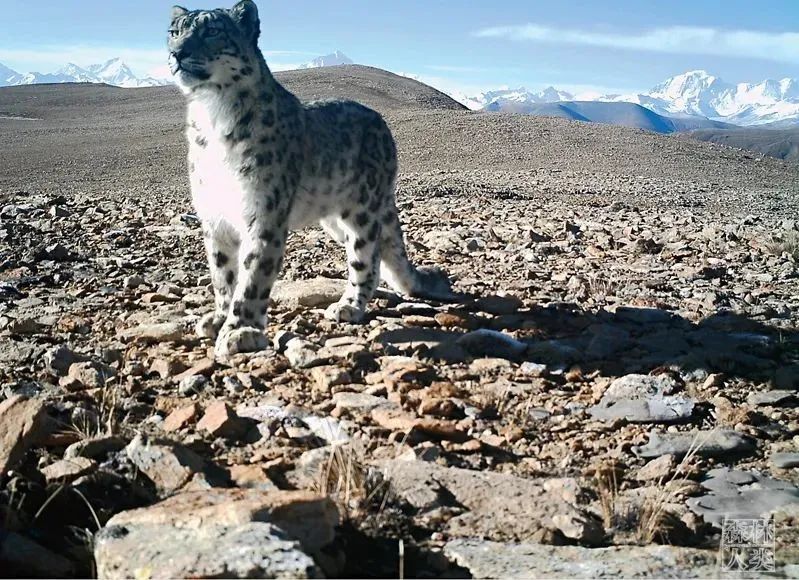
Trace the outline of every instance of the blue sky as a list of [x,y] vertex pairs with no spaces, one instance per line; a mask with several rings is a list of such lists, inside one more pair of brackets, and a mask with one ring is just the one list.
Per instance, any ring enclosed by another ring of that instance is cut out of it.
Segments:
[[[705,0],[658,2],[641,0],[561,1],[507,0],[473,2],[406,0],[388,2],[369,0],[299,0],[295,2],[261,0],[262,46],[273,69],[284,69],[338,49],[360,63],[414,75],[443,89],[470,94],[502,86],[540,88],[551,85],[572,90],[622,91],[645,90],[670,76],[692,69],[704,69],[731,82],[756,81],[766,78],[799,77],[799,2],[795,0],[770,0],[758,4],[749,0]],[[164,39],[171,2],[155,0],[38,0],[34,3],[14,0],[0,0],[0,62],[19,71],[51,72],[69,61],[83,66],[120,55],[138,74],[164,72]],[[210,7],[186,1],[188,8]]]

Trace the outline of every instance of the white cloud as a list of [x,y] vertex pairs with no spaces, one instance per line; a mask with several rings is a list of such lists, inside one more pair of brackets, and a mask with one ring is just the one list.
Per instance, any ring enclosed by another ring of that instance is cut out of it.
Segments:
[[658,28],[643,32],[630,34],[597,32],[577,29],[555,28],[534,24],[482,28],[473,34],[479,38],[504,38],[517,41],[533,41],[556,44],[572,44],[678,54],[702,54],[722,56],[747,57],[799,64],[799,32],[785,32],[781,33],[746,30],[722,30],[713,28],[681,26]]

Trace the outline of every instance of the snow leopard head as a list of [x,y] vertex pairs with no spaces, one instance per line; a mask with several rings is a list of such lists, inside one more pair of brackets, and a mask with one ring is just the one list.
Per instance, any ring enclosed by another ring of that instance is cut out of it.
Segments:
[[169,66],[178,84],[185,93],[203,85],[216,86],[229,85],[254,74],[258,65],[258,48],[257,43],[260,32],[260,24],[256,4],[251,0],[242,0],[230,9],[199,10],[191,11],[179,6],[173,7],[171,24],[168,33]]

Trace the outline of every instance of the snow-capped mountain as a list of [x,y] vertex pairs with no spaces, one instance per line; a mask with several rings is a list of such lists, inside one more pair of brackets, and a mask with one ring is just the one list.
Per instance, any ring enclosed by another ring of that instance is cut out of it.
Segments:
[[116,86],[128,88],[165,85],[172,82],[166,79],[158,79],[151,77],[137,77],[125,63],[118,58],[114,58],[104,63],[91,65],[86,68],[70,63],[53,73],[42,73],[36,72],[18,73],[0,63],[0,86],[11,86],[32,84],[77,82],[82,83],[104,83]]
[[335,52],[327,55],[320,56],[307,63],[300,65],[300,69],[320,68],[323,67],[343,65],[354,64],[352,60],[340,51],[336,50]]
[[473,107],[491,110],[518,111],[535,104],[580,100],[607,102],[626,102],[641,105],[663,116],[681,118],[699,117],[739,125],[758,125],[776,122],[799,124],[799,80],[787,78],[780,80],[766,80],[759,83],[744,83],[732,84],[701,70],[694,70],[668,79],[645,93],[638,93],[618,95],[574,95],[551,87],[536,93],[523,89],[492,91],[471,99]]

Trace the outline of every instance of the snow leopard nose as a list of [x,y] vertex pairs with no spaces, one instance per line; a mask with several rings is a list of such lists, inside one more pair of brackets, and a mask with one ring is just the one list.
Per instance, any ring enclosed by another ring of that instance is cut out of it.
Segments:
[[191,56],[190,52],[183,47],[171,52],[169,55],[179,62],[188,58]]

